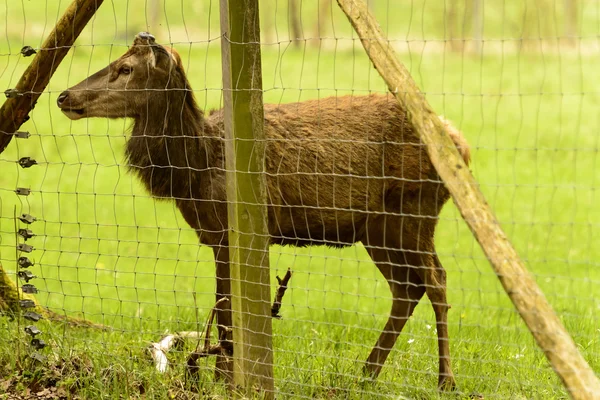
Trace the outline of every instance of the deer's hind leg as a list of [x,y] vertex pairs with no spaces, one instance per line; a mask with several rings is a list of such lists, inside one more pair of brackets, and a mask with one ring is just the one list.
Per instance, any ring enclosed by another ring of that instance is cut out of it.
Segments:
[[[411,235],[409,231],[404,232],[402,243],[397,243],[394,228],[407,221],[402,221],[388,227],[388,241],[366,240],[366,248],[377,267],[388,282],[392,295],[392,307],[388,321],[376,344],[368,358],[364,368],[365,372],[373,377],[378,376],[384,363],[402,330],[425,292],[429,296],[435,315],[438,338],[439,366],[438,388],[442,390],[452,390],[455,386],[450,360],[447,313],[449,308],[446,297],[446,273],[435,251],[433,240],[435,225],[417,224],[420,235]],[[412,226],[406,223],[405,227]],[[377,236],[372,234],[371,239]]]
[[[220,306],[217,312],[217,325],[225,328],[224,333],[225,337],[220,337],[219,342],[223,347],[223,354],[218,354],[216,359],[215,370],[215,377],[218,381],[222,379],[229,382],[233,381],[233,349],[232,334],[231,330],[232,326],[232,319],[231,302],[227,301]],[[229,248],[226,246],[213,247],[216,265],[216,297],[217,303],[225,297],[230,299],[231,295],[230,269],[229,260]]]
[[374,378],[378,376],[388,356],[403,328],[425,292],[425,287],[416,270],[405,256],[412,257],[404,252],[377,247],[367,247],[367,251],[389,284],[392,295],[392,306],[389,318],[380,336],[366,361],[364,368],[365,374]]
[[426,268],[420,270],[421,278],[425,284],[427,294],[431,302],[436,318],[436,326],[438,338],[439,364],[438,389],[446,391],[455,389],[455,382],[451,366],[449,344],[448,321],[447,317],[449,308],[446,297],[446,273],[436,253],[433,252],[425,257],[427,261]]

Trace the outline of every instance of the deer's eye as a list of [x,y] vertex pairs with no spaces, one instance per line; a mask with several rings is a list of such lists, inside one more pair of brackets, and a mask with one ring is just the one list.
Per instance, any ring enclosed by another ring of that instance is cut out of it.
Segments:
[[128,66],[124,65],[126,66],[122,66],[119,71],[119,74],[126,75],[128,75],[132,72],[132,68],[129,66]]

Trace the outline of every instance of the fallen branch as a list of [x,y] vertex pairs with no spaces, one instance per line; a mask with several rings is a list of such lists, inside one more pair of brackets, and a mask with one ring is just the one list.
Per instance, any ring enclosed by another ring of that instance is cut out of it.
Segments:
[[[232,353],[232,343],[226,338],[231,329],[222,325],[217,325],[218,333],[218,343],[214,345],[211,344],[211,332],[217,312],[222,305],[230,300],[227,298],[223,298],[216,302],[211,310],[207,319],[204,335],[202,335],[198,332],[183,332],[167,335],[158,342],[152,343],[149,347],[149,351],[155,363],[157,371],[162,373],[166,372],[168,365],[168,359],[166,354],[174,347],[180,344],[187,338],[199,339],[203,337],[204,339],[202,347],[198,346],[195,352],[190,355],[187,362],[188,370],[191,374],[195,374],[197,370],[197,360],[203,358],[214,355],[227,355]],[[273,318],[282,318],[279,314],[282,301],[288,286],[289,281],[292,276],[292,271],[288,269],[283,279],[278,276],[276,278],[279,284],[271,311]]]
[[273,318],[281,318],[279,312],[281,307],[281,303],[287,289],[289,281],[292,276],[292,272],[289,267],[283,279],[278,276],[276,276],[279,286],[276,293],[275,299],[273,305],[271,309],[271,313]]
[[101,324],[96,323],[82,318],[78,318],[70,316],[59,314],[46,308],[44,308],[46,316],[49,321],[56,322],[60,322],[68,324],[70,327],[74,327],[91,328],[108,331],[113,329],[112,327]]
[[230,331],[230,328],[221,325],[217,325],[218,333],[218,343],[212,346],[210,342],[211,331],[217,311],[221,305],[228,302],[229,298],[223,298],[216,302],[209,314],[206,324],[205,332],[203,335],[199,332],[192,331],[188,332],[181,332],[167,335],[158,342],[151,344],[148,349],[158,372],[165,373],[168,367],[168,359],[166,354],[174,347],[180,346],[186,338],[199,339],[204,338],[203,346],[200,350],[196,349],[188,358],[188,368],[192,374],[197,370],[197,360],[212,355],[221,355],[231,354],[232,346],[231,342],[227,341],[227,335]]
[[151,344],[148,349],[152,358],[154,359],[157,371],[162,373],[166,372],[168,365],[168,360],[166,354],[172,347],[180,347],[183,343],[185,338],[191,338],[198,339],[201,337],[199,332],[192,331],[190,332],[180,332],[167,335],[158,342]]
[[217,301],[210,314],[207,323],[203,348],[199,352],[198,349],[189,356],[187,362],[188,373],[192,376],[196,376],[198,369],[197,360],[200,358],[204,358],[213,355],[221,355],[228,358],[233,352],[233,343],[227,339],[228,333],[231,332],[231,328],[221,325],[217,325],[218,333],[218,343],[215,345],[210,345],[210,335],[213,322],[220,305],[230,301],[226,296]]
[[[216,315],[217,311],[222,304],[229,302],[229,300],[227,297],[223,297],[216,302],[210,313],[207,321],[203,352],[206,353],[211,349],[210,340],[211,329]],[[220,345],[221,340],[225,340],[227,333],[227,328],[219,325],[217,327],[219,332],[217,337]]]

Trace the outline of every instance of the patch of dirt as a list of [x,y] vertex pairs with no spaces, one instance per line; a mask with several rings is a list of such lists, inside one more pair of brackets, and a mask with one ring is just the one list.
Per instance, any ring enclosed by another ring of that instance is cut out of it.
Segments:
[[[0,376],[0,400],[27,400],[34,399],[61,400],[65,399],[76,400],[80,399],[77,393],[79,379],[71,379],[75,376],[84,376],[92,372],[90,363],[84,361],[77,357],[74,357],[68,361],[62,360],[51,363],[26,362],[27,368],[21,368],[17,370],[13,370],[11,374],[7,376]],[[68,382],[64,379],[71,377]]]
[[33,385],[30,387],[23,387],[18,378],[0,379],[0,399],[5,400],[43,400],[55,400],[78,399],[69,394],[65,388],[53,386],[43,388],[38,385]]
[[[109,367],[95,370],[92,361],[84,356],[73,355],[68,359],[60,359],[52,361],[37,362],[25,361],[21,364],[17,364],[11,371],[3,370],[0,363],[0,400],[82,400],[90,398],[89,385],[97,387],[112,387],[116,381],[128,381],[127,386],[130,391],[127,398],[134,399],[144,399],[147,395],[149,382],[140,375],[130,374],[119,369]],[[178,379],[171,379],[171,388],[165,388],[165,398],[172,400],[185,400],[198,399],[198,392],[187,388],[185,381]],[[207,394],[204,398],[216,398]]]

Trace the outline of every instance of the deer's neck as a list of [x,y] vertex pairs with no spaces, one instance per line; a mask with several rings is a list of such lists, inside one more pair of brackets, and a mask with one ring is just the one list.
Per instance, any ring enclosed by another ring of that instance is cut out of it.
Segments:
[[153,196],[160,198],[172,198],[185,199],[198,198],[201,177],[210,165],[212,157],[211,142],[210,138],[215,135],[216,129],[208,123],[194,101],[190,92],[157,92],[154,97],[148,99],[146,110],[134,122],[131,139],[127,143],[126,155],[129,167],[135,172]]

